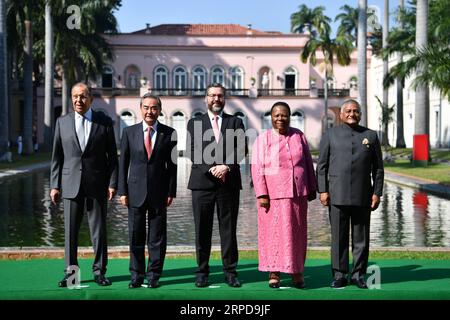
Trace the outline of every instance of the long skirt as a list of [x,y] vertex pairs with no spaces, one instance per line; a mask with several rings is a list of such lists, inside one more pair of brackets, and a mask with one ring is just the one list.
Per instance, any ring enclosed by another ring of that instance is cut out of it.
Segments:
[[263,208],[258,206],[258,245],[259,267],[259,271],[277,271],[290,274],[299,273],[303,273],[307,247],[307,210],[308,206],[306,197],[296,197],[287,199],[270,199],[270,208],[268,212]]

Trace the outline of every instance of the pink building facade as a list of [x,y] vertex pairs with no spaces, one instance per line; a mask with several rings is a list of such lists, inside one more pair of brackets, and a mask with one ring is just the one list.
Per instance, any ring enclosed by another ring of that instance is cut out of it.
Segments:
[[[322,122],[325,117],[323,92],[324,73],[319,66],[322,59],[319,54],[317,66],[301,62],[300,53],[308,38],[308,34],[284,34],[276,32],[263,32],[237,25],[161,25],[132,33],[105,36],[114,48],[115,59],[91,85],[94,89],[95,98],[93,107],[108,114],[115,122],[116,137],[118,144],[124,127],[141,121],[139,106],[139,96],[148,91],[161,96],[163,107],[160,121],[175,128],[179,137],[179,149],[184,151],[187,121],[206,110],[204,99],[205,89],[212,81],[221,83],[228,89],[225,111],[243,118],[246,128],[259,132],[271,126],[269,111],[274,102],[282,100],[289,104],[292,112],[291,125],[304,131],[312,148],[317,148],[321,138]],[[334,76],[328,79],[329,96],[327,120],[331,126],[338,123],[339,106],[345,99],[357,97],[357,68],[356,51],[352,54],[351,65],[343,67],[334,62]],[[55,111],[61,106],[60,97],[55,97]],[[39,141],[43,140],[43,129],[39,125],[38,132]],[[43,123],[43,115],[38,110],[37,123]],[[38,93],[38,105],[43,105],[43,94]],[[370,51],[367,58],[370,62]]]

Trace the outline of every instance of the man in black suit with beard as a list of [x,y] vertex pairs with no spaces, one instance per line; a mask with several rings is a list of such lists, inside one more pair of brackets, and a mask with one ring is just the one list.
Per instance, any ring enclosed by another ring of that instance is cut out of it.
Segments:
[[188,186],[192,193],[193,214],[195,224],[197,265],[195,286],[200,287],[208,287],[209,263],[214,214],[214,210],[216,207],[218,217],[222,259],[225,282],[232,287],[240,287],[241,285],[237,277],[238,249],[236,231],[239,206],[239,198],[242,187],[239,162],[246,156],[246,142],[244,125],[241,119],[223,112],[226,90],[221,84],[216,83],[209,86],[206,90],[205,102],[207,107],[207,112],[201,116],[191,119],[188,123],[188,152],[192,161],[192,168]]
[[361,112],[359,103],[354,100],[347,100],[341,105],[340,118],[344,124],[329,129],[323,137],[320,146],[320,153],[317,168],[318,188],[321,203],[329,208],[331,231],[331,252],[333,280],[331,284],[332,288],[341,288],[346,286],[348,282],[347,277],[349,270],[349,228],[351,222],[352,240],[353,268],[351,272],[351,282],[361,289],[368,289],[364,278],[367,269],[369,253],[370,213],[378,208],[383,189],[384,173],[381,148],[376,132],[367,128],[360,126]]
[[[148,282],[148,288],[157,288],[163,269],[167,244],[167,209],[171,204],[176,195],[177,179],[177,140],[175,130],[157,121],[162,109],[162,104],[160,98],[147,92],[141,99],[140,105],[143,121],[135,125],[125,128],[122,134],[121,151],[119,166],[119,193],[121,205],[128,206],[130,253],[130,263],[129,268],[131,275],[130,289],[141,287],[146,277]],[[146,237],[149,254],[147,270],[145,272],[145,247]],[[146,224],[148,218],[148,232],[146,232]]]

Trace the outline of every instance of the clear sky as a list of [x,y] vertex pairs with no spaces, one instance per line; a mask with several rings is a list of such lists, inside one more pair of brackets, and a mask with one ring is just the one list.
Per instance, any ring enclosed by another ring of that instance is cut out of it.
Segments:
[[[359,0],[332,0],[328,1],[322,0],[224,0],[220,1],[204,0],[123,0],[121,9],[115,13],[119,23],[120,32],[130,32],[142,29],[149,23],[153,26],[161,24],[189,23],[196,24],[226,24],[230,23],[243,25],[252,24],[252,28],[263,31],[279,31],[285,33],[290,33],[290,15],[297,11],[299,5],[303,3],[311,8],[321,5],[325,6],[327,15],[334,21],[334,17],[340,12],[339,8],[345,4],[357,7]],[[368,6],[372,5],[377,6],[382,18],[384,7],[384,0],[368,0]],[[391,17],[399,4],[399,0],[389,0]],[[337,24],[332,26],[335,32],[337,28]],[[392,28],[393,21],[390,25]]]

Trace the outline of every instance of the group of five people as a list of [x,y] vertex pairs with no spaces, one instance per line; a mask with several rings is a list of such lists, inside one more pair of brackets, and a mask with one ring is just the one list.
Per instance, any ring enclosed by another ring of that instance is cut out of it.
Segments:
[[[329,208],[331,230],[332,288],[346,287],[349,274],[349,230],[351,225],[353,264],[349,279],[360,288],[367,288],[364,278],[368,264],[370,213],[378,207],[383,188],[383,166],[380,144],[375,132],[359,125],[361,111],[357,100],[347,100],[341,105],[340,116],[342,124],[327,131],[322,138],[316,172],[304,132],[290,126],[291,107],[285,102],[276,102],[271,109],[272,129],[261,133],[256,139],[252,148],[251,171],[258,210],[258,245],[259,271],[269,272],[269,287],[280,288],[281,273],[292,274],[293,287],[305,288],[304,271],[307,246],[307,219],[308,201],[314,200],[318,191],[321,203]],[[128,207],[131,282],[128,288],[140,288],[146,279],[148,288],[157,288],[162,274],[167,245],[167,209],[176,197],[177,179],[177,137],[174,129],[157,121],[162,109],[162,103],[159,97],[147,92],[139,101],[143,121],[123,129],[120,150],[120,162],[117,155],[112,119],[90,108],[93,98],[87,84],[78,83],[72,87],[72,101],[74,112],[58,118],[56,124],[51,168],[50,195],[52,203],[64,199],[65,246],[65,274],[58,286],[66,287],[70,278],[70,266],[77,266],[78,233],[83,215],[87,213],[95,257],[93,265],[94,281],[103,287],[112,283],[106,276],[107,254],[106,215],[108,200],[112,200],[117,192],[121,204]],[[240,163],[247,155],[247,139],[243,122],[240,118],[224,112],[226,89],[220,84],[214,83],[206,89],[205,102],[207,109],[203,115],[190,119],[187,126],[188,140],[186,151],[192,163],[188,187],[192,192],[192,205],[195,229],[195,242],[197,263],[195,287],[207,287],[209,283],[211,243],[215,210],[218,218],[224,281],[231,287],[240,287],[241,283],[237,276],[238,255],[237,228],[240,191],[242,187]],[[147,268],[145,252],[146,243],[149,254]]]

